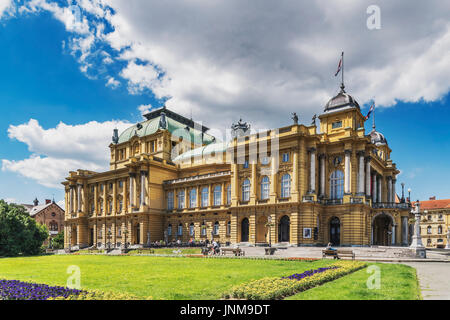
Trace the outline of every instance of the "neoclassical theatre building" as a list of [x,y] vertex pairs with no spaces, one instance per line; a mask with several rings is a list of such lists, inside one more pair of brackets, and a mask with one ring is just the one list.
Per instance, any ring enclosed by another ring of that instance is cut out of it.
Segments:
[[261,245],[280,243],[294,245],[322,245],[331,242],[334,246],[407,245],[409,237],[410,204],[396,202],[396,177],[399,172],[391,158],[391,150],[384,136],[374,129],[366,135],[364,127],[365,119],[356,100],[342,88],[339,93],[328,102],[318,117],[320,124],[316,126],[316,116],[310,125],[299,124],[295,113],[291,125],[263,132],[252,132],[247,124],[240,121],[232,126],[233,139],[221,143],[208,133],[208,128],[163,107],[145,115],[146,120],[131,127],[120,134],[115,129],[111,150],[110,171],[100,173],[84,170],[72,171],[64,182],[66,196],[65,239],[66,247],[102,247],[145,246],[154,241],[181,241],[214,239],[222,244]]

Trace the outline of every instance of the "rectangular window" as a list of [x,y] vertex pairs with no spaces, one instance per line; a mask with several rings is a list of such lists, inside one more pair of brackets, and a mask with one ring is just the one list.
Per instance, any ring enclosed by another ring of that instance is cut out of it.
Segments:
[[168,210],[173,210],[174,208],[174,194],[173,192],[169,192],[167,198],[167,206]]
[[186,191],[182,190],[180,192],[179,190],[178,197],[178,208],[180,209],[184,209],[185,207],[185,192]]
[[190,205],[189,207],[191,208],[195,208],[196,206],[196,190],[194,189],[193,188],[190,192]]
[[282,158],[282,162],[289,162],[289,153],[283,153]]
[[333,122],[332,125],[332,129],[334,129],[341,128],[342,126],[342,121],[335,121],[337,122]]
[[244,169],[249,168],[249,164],[248,160],[245,160],[243,166],[243,168],[246,168]]
[[202,207],[208,207],[208,196],[209,192],[207,187],[206,187],[202,189],[201,199],[202,205],[201,203]]

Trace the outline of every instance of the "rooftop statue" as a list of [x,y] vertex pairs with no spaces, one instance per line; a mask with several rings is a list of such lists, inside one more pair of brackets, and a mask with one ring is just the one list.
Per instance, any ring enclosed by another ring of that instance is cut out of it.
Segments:
[[250,133],[250,124],[249,124],[246,122],[242,122],[242,119],[240,119],[237,124],[233,123],[231,126],[232,132],[233,137],[237,137],[244,136]]
[[294,113],[296,112],[292,113],[292,120],[293,120],[295,125],[299,124],[298,123],[299,118],[298,117],[296,113]]

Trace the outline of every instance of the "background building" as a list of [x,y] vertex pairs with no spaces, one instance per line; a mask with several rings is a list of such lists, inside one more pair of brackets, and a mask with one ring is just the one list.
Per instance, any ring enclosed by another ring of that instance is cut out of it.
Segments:
[[423,244],[428,248],[444,248],[447,243],[447,231],[450,230],[450,199],[436,200],[436,197],[431,197],[426,201],[420,201],[420,206],[422,218],[421,225],[421,233]]
[[[39,223],[47,226],[49,233],[50,237],[55,237],[58,233],[63,231],[64,227],[65,213],[63,209],[57,205],[54,201],[47,199],[45,200],[45,204],[40,205],[38,200],[36,198],[33,202],[33,205],[27,204],[23,204],[23,205],[29,213],[31,217],[35,219]],[[49,243],[46,240],[45,244]]]
[[66,247],[108,246],[120,247],[127,243],[138,247],[157,241],[216,239],[222,243],[265,245],[269,242],[296,245],[319,245],[331,242],[335,245],[408,245],[409,234],[410,204],[396,201],[396,177],[399,172],[391,158],[391,150],[385,137],[374,126],[370,134],[365,133],[364,125],[365,119],[356,100],[341,87],[340,92],[328,102],[319,117],[320,124],[317,128],[315,116],[310,125],[298,124],[298,118],[294,113],[293,124],[273,130],[252,133],[249,125],[240,121],[232,126],[233,138],[230,142],[219,142],[207,133],[209,129],[163,107],[147,114],[146,120],[131,127],[119,135],[115,130],[111,150],[110,172],[98,173],[84,170],[72,171],[63,184],[66,191]]

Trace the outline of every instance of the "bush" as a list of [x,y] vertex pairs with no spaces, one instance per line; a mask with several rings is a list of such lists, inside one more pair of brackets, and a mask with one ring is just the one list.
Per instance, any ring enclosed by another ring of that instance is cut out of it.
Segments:
[[0,200],[0,256],[36,255],[40,253],[41,247],[43,243],[48,237],[48,231],[46,226],[38,224],[28,213],[23,206],[21,206],[14,204],[9,204],[2,200]]
[[297,293],[336,279],[365,267],[367,265],[362,262],[354,262],[342,261],[334,264],[329,268],[323,268],[316,270],[307,271],[301,274],[295,274],[288,277],[278,278],[265,278],[242,284],[234,287],[227,293],[222,296],[226,299],[232,298],[254,300],[273,300],[282,299],[287,296],[293,295]]

